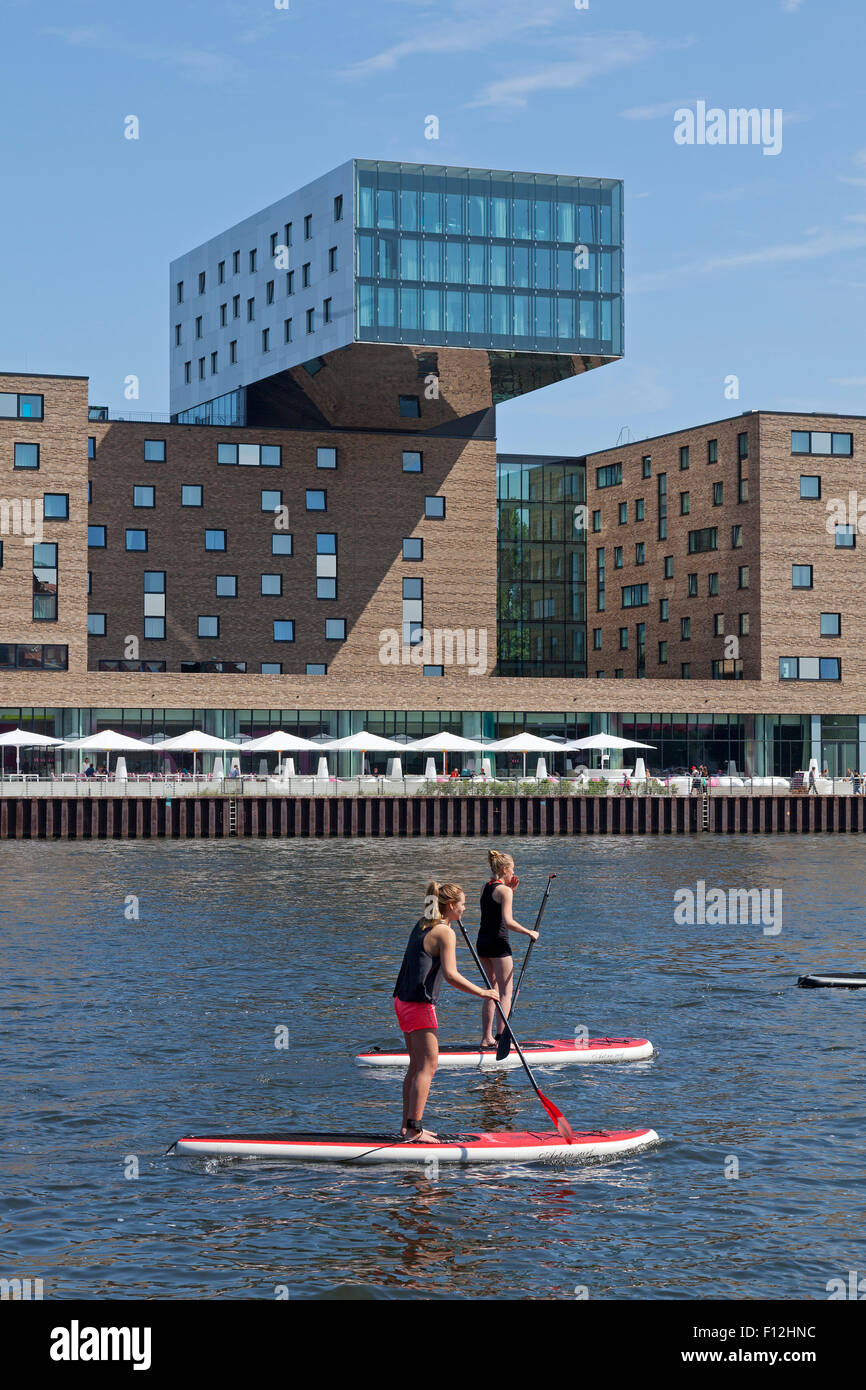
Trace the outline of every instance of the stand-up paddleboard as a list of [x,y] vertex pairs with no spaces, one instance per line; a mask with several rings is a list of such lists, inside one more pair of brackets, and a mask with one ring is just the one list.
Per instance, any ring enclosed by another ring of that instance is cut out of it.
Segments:
[[866,972],[815,972],[800,977],[797,982],[799,987],[806,988],[813,988],[832,987],[853,989],[866,987]]
[[[540,1065],[563,1065],[605,1061],[612,1062],[631,1061],[653,1056],[653,1044],[645,1038],[593,1038],[585,1041],[569,1039],[531,1041],[523,1044],[522,1049],[528,1063]],[[477,1045],[440,1045],[438,1069],[475,1068],[485,1070],[502,1070],[518,1068],[522,1065],[518,1054],[512,1053],[501,1061],[496,1060],[496,1047],[481,1049]],[[387,1049],[372,1047],[355,1056],[358,1066],[379,1068],[408,1067],[409,1057],[405,1049]]]
[[357,1135],[333,1133],[209,1133],[186,1135],[176,1141],[167,1152],[214,1157],[262,1157],[287,1161],[312,1162],[352,1162],[360,1164],[422,1164],[431,1159],[456,1164],[553,1161],[584,1162],[638,1151],[657,1143],[660,1138],[653,1129],[601,1130],[577,1133],[573,1144],[566,1143],[557,1132],[473,1132],[438,1136],[435,1142],[401,1141],[392,1135]]

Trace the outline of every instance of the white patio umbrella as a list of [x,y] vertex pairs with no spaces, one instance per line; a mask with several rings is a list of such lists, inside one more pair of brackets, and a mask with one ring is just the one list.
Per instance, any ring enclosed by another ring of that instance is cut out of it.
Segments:
[[405,745],[384,737],[362,730],[357,733],[339,738],[331,739],[320,745],[325,750],[332,751],[361,752],[361,770],[363,775],[364,757],[365,752],[382,753],[402,752]]
[[422,739],[413,741],[403,746],[408,751],[429,752],[434,753],[439,751],[443,752],[443,776],[447,770],[447,753],[452,752],[476,752],[493,746],[489,743],[485,743],[477,739],[470,739],[444,730],[442,733],[431,735]]
[[297,735],[279,731],[275,731],[269,734],[243,742],[241,751],[247,753],[276,751],[278,755],[278,763],[277,776],[281,777],[282,753],[287,752],[298,752],[319,749],[322,745]]
[[171,738],[156,746],[154,751],[163,752],[193,752],[193,776],[196,772],[196,757],[198,751],[209,752],[240,751],[242,745],[234,741],[222,739],[199,730],[193,730]]
[[578,740],[571,741],[565,746],[570,749],[599,750],[602,754],[602,763],[604,751],[621,750],[629,748],[655,749],[656,746],[603,733]]
[[63,744],[63,740],[16,728],[0,735],[0,747],[14,746],[16,750],[16,773],[20,774],[20,748],[28,747],[57,746]]
[[490,752],[517,752],[523,754],[523,776],[526,777],[526,758],[528,753],[544,754],[550,752],[562,752],[566,745],[527,732],[513,735],[505,739],[495,741],[486,745]]
[[106,770],[110,767],[110,752],[144,751],[150,754],[154,749],[150,743],[112,730],[104,730],[97,733],[66,742],[64,747],[81,751],[106,751]]

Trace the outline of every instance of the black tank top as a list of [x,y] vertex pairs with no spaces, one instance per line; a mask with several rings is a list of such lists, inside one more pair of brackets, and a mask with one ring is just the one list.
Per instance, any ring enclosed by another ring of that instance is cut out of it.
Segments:
[[422,917],[416,924],[410,936],[393,993],[395,997],[406,1003],[426,1003],[435,1004],[438,999],[442,980],[440,959],[431,957],[424,949],[424,939],[431,928]]
[[502,905],[493,896],[494,890],[501,885],[499,881],[490,881],[483,888],[480,901],[480,909],[481,921],[478,935],[477,948],[481,954],[490,954],[482,948],[488,946],[498,948],[492,954],[497,954],[500,947],[509,945],[507,933],[502,921]]

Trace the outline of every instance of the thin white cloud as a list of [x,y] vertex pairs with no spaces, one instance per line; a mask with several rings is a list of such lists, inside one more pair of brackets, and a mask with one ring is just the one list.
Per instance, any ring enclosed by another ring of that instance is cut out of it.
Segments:
[[570,50],[571,56],[546,63],[530,71],[489,83],[467,106],[472,107],[498,106],[524,109],[530,96],[540,92],[574,89],[614,71],[641,63],[662,49],[662,42],[637,31],[626,31],[589,36],[558,47]]
[[243,70],[232,56],[209,49],[181,45],[177,47],[149,45],[127,40],[99,27],[85,28],[70,28],[50,27],[41,31],[47,35],[57,38],[72,46],[82,46],[122,54],[164,67],[175,69],[185,76],[206,82],[222,82],[238,76]]
[[697,276],[733,269],[741,269],[757,266],[793,263],[817,259],[838,253],[866,248],[866,233],[825,232],[808,240],[778,244],[732,255],[714,255],[700,261],[695,261],[632,277],[628,289],[631,294],[641,293],[657,289],[676,281],[682,281]]
[[790,13],[796,13],[802,6],[805,0],[781,0],[781,7],[783,11]]
[[459,14],[444,15],[439,11],[427,22],[416,22],[412,36],[350,66],[342,75],[363,78],[396,68],[405,59],[423,55],[452,55],[477,52],[530,31],[548,30],[554,23],[558,14],[553,8],[527,13],[524,5],[501,8],[494,19],[475,5],[457,7],[466,17]]

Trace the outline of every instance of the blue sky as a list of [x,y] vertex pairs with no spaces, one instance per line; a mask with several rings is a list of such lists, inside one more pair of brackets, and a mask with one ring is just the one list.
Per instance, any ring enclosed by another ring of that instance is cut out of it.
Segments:
[[[122,407],[124,377],[139,376],[141,412],[168,410],[167,280],[169,259],[353,155],[624,178],[626,191],[626,360],[511,403],[498,411],[502,450],[581,453],[754,408],[866,413],[866,122],[862,105],[866,7],[861,0],[591,0],[585,10],[566,0],[290,0],[286,11],[269,0],[153,0],[134,6],[99,0],[4,0],[0,62],[5,214],[0,223],[0,369],[90,375],[92,402]],[[782,152],[772,157],[753,145],[684,146],[674,143],[674,110],[701,100],[715,106],[782,109]],[[439,141],[424,139],[425,116],[439,117]],[[139,117],[140,140],[123,138],[127,115]],[[725,399],[725,378],[739,378],[739,400]]]

